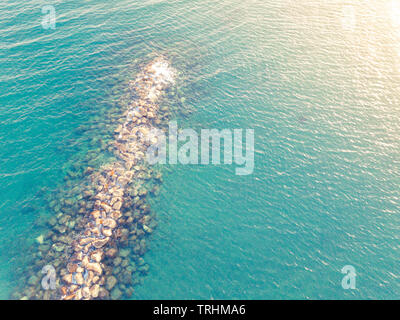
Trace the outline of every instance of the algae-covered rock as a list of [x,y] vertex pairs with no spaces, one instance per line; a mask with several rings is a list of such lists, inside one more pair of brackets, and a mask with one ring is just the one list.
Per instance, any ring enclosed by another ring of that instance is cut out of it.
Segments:
[[117,279],[113,276],[111,276],[107,278],[106,285],[107,290],[109,290],[109,291],[113,289],[117,282]]
[[121,279],[122,283],[127,284],[131,284],[132,282],[132,276],[131,272],[130,272],[126,270],[127,271],[122,272],[120,279]]
[[121,264],[122,260],[121,257],[117,257],[113,262],[115,266],[119,266],[117,265]]
[[153,229],[146,225],[143,225],[143,227],[144,231],[150,234],[153,232]]
[[139,267],[138,271],[142,273],[143,274],[147,274],[149,271],[149,266],[148,264],[144,264],[146,265],[141,265],[143,266]]
[[121,298],[122,294],[121,290],[118,288],[114,288],[111,293],[111,299],[113,300],[117,300]]
[[39,279],[37,276],[33,275],[29,278],[28,283],[30,285],[36,285],[38,283]]
[[44,240],[44,237],[45,236],[41,235],[37,237],[36,240],[39,244],[43,244]]
[[130,254],[130,250],[128,249],[122,249],[120,252],[120,256],[122,257],[126,257]]
[[65,245],[64,245],[60,243],[57,243],[53,245],[54,250],[57,252],[61,252],[65,249]]

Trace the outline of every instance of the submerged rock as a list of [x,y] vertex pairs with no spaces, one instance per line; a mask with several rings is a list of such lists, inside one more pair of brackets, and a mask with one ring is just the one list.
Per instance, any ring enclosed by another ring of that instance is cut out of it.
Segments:
[[106,256],[111,257],[109,258],[114,258],[117,254],[118,253],[117,249],[113,248],[111,248],[106,251]]
[[28,283],[28,284],[32,285],[36,285],[39,281],[39,278],[37,276],[33,275],[29,278]]
[[114,288],[111,292],[111,299],[116,300],[120,299],[122,295],[122,293],[120,289],[118,288]]
[[42,235],[38,236],[35,240],[40,244],[43,244],[44,240],[44,236]]
[[122,257],[126,257],[130,254],[130,250],[128,249],[122,249],[120,252],[120,256]]
[[144,231],[148,233],[152,233],[153,231],[154,230],[146,225],[143,225],[143,227]]
[[107,290],[111,291],[113,289],[117,282],[117,279],[113,276],[111,276],[107,278],[106,282],[106,286]]

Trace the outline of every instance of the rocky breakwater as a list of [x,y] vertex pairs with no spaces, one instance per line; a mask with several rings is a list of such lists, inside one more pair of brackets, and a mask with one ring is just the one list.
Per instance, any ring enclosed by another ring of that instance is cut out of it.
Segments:
[[[158,101],[165,90],[174,82],[174,71],[166,60],[160,57],[144,67],[137,77],[130,85],[135,90],[136,98],[132,100],[125,114],[125,122],[116,129],[115,152],[118,160],[101,168],[98,172],[92,173],[91,178],[95,192],[91,198],[92,203],[84,214],[84,227],[72,242],[72,253],[67,262],[60,287],[61,299],[67,300],[96,299],[104,299],[112,297],[110,291],[115,285],[116,279],[108,270],[106,259],[115,258],[118,254],[118,240],[128,236],[120,226],[134,223],[134,217],[127,218],[122,211],[126,201],[132,202],[130,187],[135,180],[140,178],[141,171],[138,165],[145,160],[147,148],[158,140],[154,137],[150,137],[150,132],[162,122],[158,119],[159,109]],[[142,215],[140,219],[141,233],[151,233],[151,227],[146,224],[147,215]],[[140,201],[136,189],[136,195],[133,199]],[[118,292],[114,294],[114,298],[118,298],[120,294]]]

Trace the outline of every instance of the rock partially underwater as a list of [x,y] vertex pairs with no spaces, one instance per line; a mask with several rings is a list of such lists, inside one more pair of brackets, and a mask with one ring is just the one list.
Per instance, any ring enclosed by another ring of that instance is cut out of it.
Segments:
[[[76,216],[61,214],[49,222],[54,230],[50,232],[47,238],[41,235],[36,239],[39,249],[37,267],[48,265],[54,266],[56,273],[54,290],[43,290],[43,278],[36,274],[31,275],[25,288],[12,294],[14,299],[61,299],[66,300],[119,299],[123,296],[130,296],[133,291],[132,287],[138,280],[132,275],[148,273],[148,267],[140,256],[146,251],[146,240],[145,235],[153,232],[155,224],[146,201],[147,191],[140,182],[150,178],[161,179],[159,175],[152,175],[152,168],[144,166],[147,149],[158,140],[149,134],[164,121],[158,102],[168,87],[174,83],[175,71],[164,57],[158,57],[142,69],[135,80],[129,84],[134,96],[124,114],[125,120],[116,130],[113,150],[117,160],[102,167],[98,170],[91,168],[85,170],[91,184],[79,194],[79,209]],[[72,202],[63,205],[73,206]],[[135,259],[129,259],[133,254]]]

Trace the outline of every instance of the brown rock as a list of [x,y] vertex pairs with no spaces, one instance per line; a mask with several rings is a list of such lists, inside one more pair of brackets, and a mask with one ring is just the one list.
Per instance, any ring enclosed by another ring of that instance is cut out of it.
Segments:
[[88,274],[86,281],[86,284],[90,286],[93,282],[94,277],[94,273],[93,271],[89,271]]
[[100,234],[100,230],[97,228],[94,228],[90,229],[91,234],[95,236],[99,236]]
[[118,251],[116,250],[118,249],[112,248],[108,249],[106,252],[106,256],[111,257],[109,258],[114,258],[117,254]]
[[83,273],[84,271],[85,270],[81,267],[78,267],[76,270],[76,272]]
[[112,208],[108,205],[104,203],[101,203],[101,207],[103,208],[106,213],[107,213],[111,212]]
[[84,279],[83,278],[82,273],[76,273],[75,276],[75,280],[78,285],[82,285],[84,283]]
[[90,238],[83,238],[79,240],[79,244],[82,246],[83,246],[92,242],[96,239],[94,238],[88,237]]
[[91,298],[90,297],[90,291],[89,287],[85,287],[87,286],[84,287],[80,290],[82,290],[82,296],[87,299]]
[[82,293],[82,289],[78,289],[75,293],[75,300],[81,300],[83,297]]
[[83,267],[85,267],[89,264],[89,260],[88,256],[84,256],[82,260],[82,263],[81,263]]
[[102,259],[103,254],[102,251],[98,250],[94,251],[91,255],[91,259],[97,262],[100,262]]
[[72,285],[70,285],[69,288],[69,292],[71,293],[75,293],[76,290],[79,289],[79,286],[74,284]]
[[110,204],[112,206],[119,201],[120,201],[122,200],[118,197],[115,197],[111,199]]
[[117,201],[113,206],[113,210],[114,209],[118,211],[120,210],[122,206],[122,202],[121,201]]
[[76,294],[71,294],[69,295],[64,297],[63,299],[66,300],[72,300],[73,299],[78,300],[80,299],[76,299]]
[[113,236],[112,235],[112,230],[109,228],[103,228],[102,232],[104,236],[109,237]]
[[93,271],[98,274],[102,274],[102,269],[99,263],[88,263],[86,267],[89,270]]
[[72,274],[68,274],[63,277],[63,281],[67,283],[67,284],[71,284],[72,282]]
[[99,298],[104,299],[109,297],[109,293],[106,289],[102,288],[100,288],[99,293]]
[[115,220],[119,219],[122,215],[123,214],[119,211],[113,211],[111,215],[113,219],[114,218]]
[[68,272],[72,273],[76,272],[76,270],[78,266],[77,264],[69,263],[67,266]]
[[100,290],[100,286],[97,284],[93,285],[90,289],[90,294],[92,298],[97,298],[99,295]]
[[103,225],[112,229],[114,229],[117,225],[116,221],[114,219],[108,218],[103,221]]
[[93,242],[93,246],[96,248],[100,248],[104,246],[109,240],[108,236],[107,238],[103,239],[96,240]]
[[93,218],[96,219],[100,217],[101,215],[100,211],[96,210],[90,213]]

